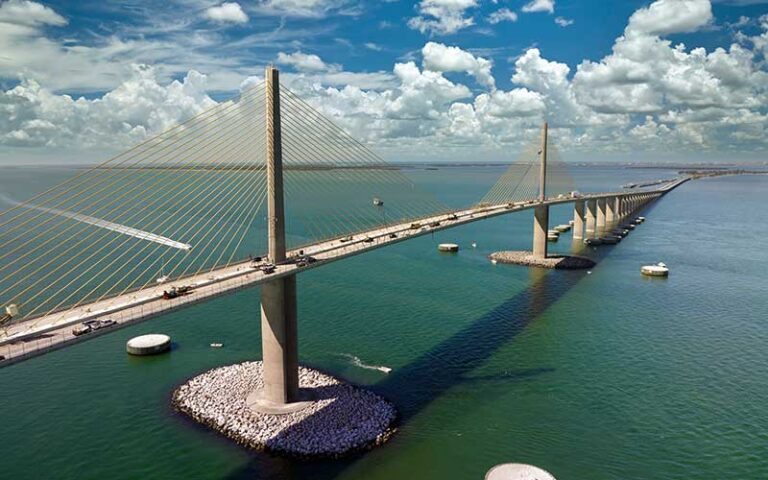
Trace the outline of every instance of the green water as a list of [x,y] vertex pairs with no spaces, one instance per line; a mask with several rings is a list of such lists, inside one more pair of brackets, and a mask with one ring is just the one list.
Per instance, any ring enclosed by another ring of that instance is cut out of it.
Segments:
[[[257,288],[220,298],[0,370],[0,426],[4,463],[0,478],[33,479],[145,478],[168,479],[272,478],[355,479],[478,479],[495,463],[515,461],[537,464],[561,479],[768,479],[768,348],[768,255],[764,249],[768,228],[768,177],[726,177],[686,183],[646,211],[648,220],[618,246],[587,252],[600,260],[591,273],[534,270],[490,264],[485,256],[494,250],[529,247],[532,220],[529,212],[497,218],[414,240],[310,271],[298,277],[301,361],[372,388],[395,403],[402,415],[400,431],[385,447],[341,461],[310,462],[287,460],[247,451],[173,412],[168,405],[172,389],[187,378],[212,367],[260,357]],[[480,198],[502,171],[496,167],[409,171],[414,180],[452,206],[466,205]],[[612,189],[629,180],[666,178],[671,172],[588,167],[574,174],[582,191]],[[123,344],[130,337],[150,331],[172,334],[177,346],[171,354],[154,358],[129,358]],[[645,279],[638,274],[641,264],[665,261],[673,272],[668,279]],[[438,255],[435,242],[455,241],[464,247],[458,255]],[[565,207],[552,210],[552,224],[567,222],[571,212]],[[350,355],[367,365],[392,367],[391,374],[356,366]],[[553,248],[569,251],[569,234]],[[41,175],[31,175],[30,190],[39,186]],[[223,342],[224,349],[210,349],[210,342]]]

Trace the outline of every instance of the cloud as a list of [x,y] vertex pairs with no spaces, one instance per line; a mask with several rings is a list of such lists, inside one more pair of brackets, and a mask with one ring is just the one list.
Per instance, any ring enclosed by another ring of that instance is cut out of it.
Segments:
[[514,12],[507,8],[503,8],[491,13],[488,17],[488,22],[492,24],[497,24],[504,21],[516,22],[518,19],[518,15]]
[[470,53],[457,47],[449,46],[433,42],[429,42],[422,48],[423,62],[424,69],[441,72],[465,72],[473,76],[480,84],[490,88],[495,87],[495,83],[492,73],[492,62],[484,58],[474,56]]
[[426,33],[442,35],[451,34],[469,26],[474,25],[474,18],[465,16],[467,10],[478,6],[478,0],[421,0],[418,5],[418,16],[411,18],[408,22],[408,26],[421,32]]
[[665,35],[695,31],[708,24],[713,20],[711,4],[709,0],[657,0],[648,7],[639,9],[630,18],[625,31],[626,35],[644,34],[651,35]]
[[297,71],[312,72],[319,72],[333,70],[338,70],[339,66],[326,64],[318,55],[312,54],[306,54],[299,51],[289,54],[282,52],[278,52],[277,63],[294,67]]
[[563,17],[556,17],[554,21],[559,26],[564,28],[574,24],[574,20],[565,18]]
[[150,136],[161,132],[216,104],[206,93],[206,77],[191,70],[182,81],[173,81],[166,85],[158,83],[153,68],[136,64],[132,70],[132,76],[115,89],[96,99],[76,98],[66,95],[56,95],[30,79],[24,79],[18,86],[0,93],[0,110],[7,113],[0,118],[0,144],[12,147],[43,147],[55,150],[61,148],[77,148],[82,150],[107,148],[124,149]]
[[350,6],[350,0],[259,0],[258,9],[261,13],[274,15],[298,17],[324,17],[332,13],[336,13],[348,15],[355,15],[359,13],[359,10],[355,8],[345,8]]
[[27,0],[9,0],[0,4],[0,24],[3,23],[17,25],[23,25],[33,27],[44,25],[63,26],[67,24],[67,20],[52,9],[39,3]]
[[383,51],[383,48],[377,44],[370,42],[366,42],[364,45],[367,49],[375,51]]
[[522,7],[522,12],[547,12],[551,14],[554,13],[555,0],[533,0],[528,3]]
[[204,11],[204,16],[211,20],[222,23],[238,23],[242,24],[248,22],[249,18],[238,3],[234,2],[225,2],[220,5],[211,7]]

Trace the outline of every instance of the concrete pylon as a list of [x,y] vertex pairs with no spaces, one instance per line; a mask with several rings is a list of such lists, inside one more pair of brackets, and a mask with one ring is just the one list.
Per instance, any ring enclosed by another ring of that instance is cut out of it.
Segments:
[[584,218],[585,202],[582,200],[576,200],[574,203],[574,215],[573,219],[574,223],[572,229],[573,233],[572,237],[575,239],[584,239]]
[[540,205],[535,207],[534,212],[533,245],[533,257],[538,258],[546,258],[548,245],[547,242],[549,205],[543,205],[546,198],[546,180],[547,162],[548,124],[545,122],[543,126],[542,135],[540,157],[540,174],[539,199]]
[[598,236],[604,231],[606,227],[606,198],[601,198],[597,200],[597,209],[596,228]]
[[[259,403],[267,410],[273,409],[277,414],[289,404],[298,400],[298,342],[297,319],[296,279],[294,275],[265,282],[261,288],[261,320],[264,388],[260,395]],[[281,128],[279,84],[279,71],[273,67],[267,67],[265,74],[266,78],[266,121],[268,228],[268,255],[271,262],[277,264],[285,261],[286,255]]]
[[617,220],[617,197],[612,197],[607,199],[606,204],[606,225],[612,228],[615,224]]
[[586,201],[586,238],[594,238],[596,233],[596,218],[597,214],[596,212],[597,208],[595,199],[590,199]]

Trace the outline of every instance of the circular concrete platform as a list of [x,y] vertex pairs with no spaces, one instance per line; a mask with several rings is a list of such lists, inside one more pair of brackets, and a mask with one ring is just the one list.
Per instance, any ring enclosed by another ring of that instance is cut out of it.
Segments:
[[438,245],[438,250],[441,252],[447,252],[454,253],[459,251],[459,246],[458,244],[450,243],[442,243]]
[[531,465],[510,463],[498,465],[489,470],[485,476],[485,480],[556,480],[554,476],[542,469]]
[[168,335],[160,334],[149,334],[131,338],[126,345],[126,350],[128,354],[141,356],[158,354],[170,350],[171,344],[171,339]]
[[394,434],[397,413],[393,405],[373,392],[347,383],[334,377],[306,367],[299,367],[299,385],[302,392],[313,396],[296,410],[290,405],[273,413],[265,411],[259,403],[259,395],[264,386],[262,362],[248,362],[217,368],[196,376],[177,388],[173,394],[172,403],[176,409],[202,424],[249,448],[300,458],[336,458],[355,451],[372,448],[385,442]]

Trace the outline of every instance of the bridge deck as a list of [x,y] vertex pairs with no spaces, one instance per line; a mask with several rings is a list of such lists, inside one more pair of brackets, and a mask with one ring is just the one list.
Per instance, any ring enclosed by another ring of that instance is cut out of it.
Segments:
[[[274,274],[265,274],[249,262],[243,262],[201,274],[176,280],[49,315],[25,320],[11,325],[7,328],[5,337],[0,339],[0,354],[6,357],[4,365],[106,333],[118,328],[235,290],[256,285],[272,279],[289,275],[415,237],[492,217],[531,209],[539,204],[531,201],[471,208],[427,217],[355,234],[351,241],[343,242],[337,238],[300,248],[305,254],[315,258],[316,262],[302,268],[293,263],[277,265]],[[552,198],[545,201],[549,206],[583,200],[628,196],[646,193],[666,193],[688,179],[684,178],[660,188],[640,191],[591,194],[575,198]],[[90,319],[113,319],[118,325],[76,337],[71,332],[72,326]],[[169,300],[163,299],[163,291],[181,285],[194,286],[192,293]],[[288,254],[293,257],[299,253],[299,249],[294,249]],[[414,222],[422,225],[417,228],[410,228]],[[439,221],[440,225],[429,225]]]

